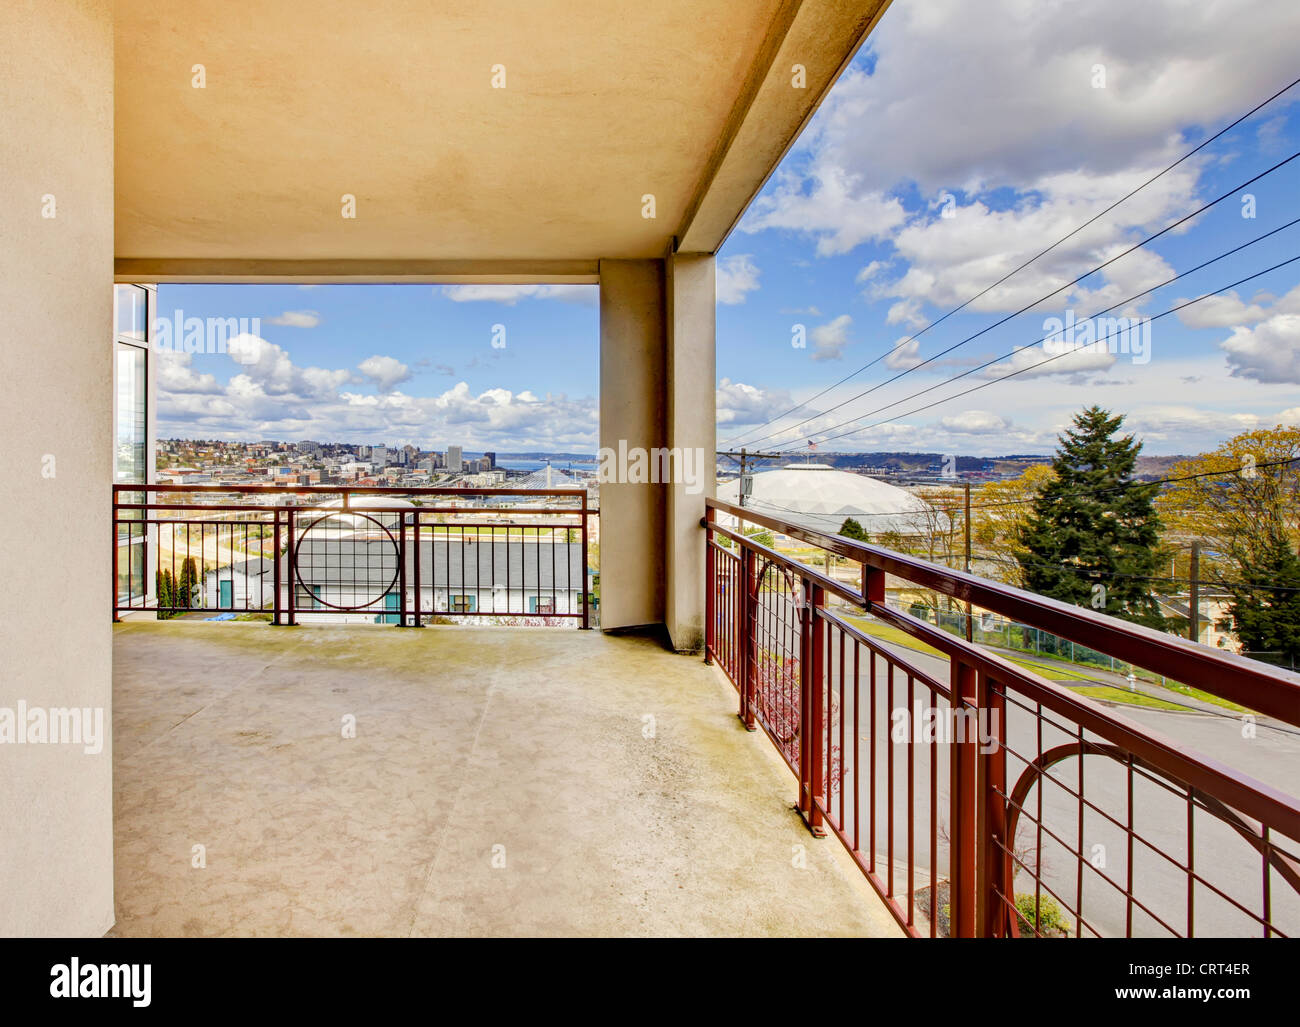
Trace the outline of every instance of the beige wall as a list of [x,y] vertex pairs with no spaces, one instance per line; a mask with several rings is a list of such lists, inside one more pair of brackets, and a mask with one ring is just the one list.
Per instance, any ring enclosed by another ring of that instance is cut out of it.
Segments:
[[[46,0],[6,0],[0,7],[0,122],[6,141],[0,149],[0,231],[6,257],[0,281],[0,334],[4,347],[0,428],[11,457],[6,477],[5,584],[0,591],[0,649],[5,655],[0,707],[102,707],[106,736],[111,722],[110,546],[111,316],[113,266],[113,44],[111,0],[51,4]],[[101,935],[113,924],[112,753],[108,739],[97,756],[70,745],[0,744],[0,933],[7,935]],[[42,196],[53,194],[55,218],[41,217]],[[54,461],[52,478],[42,474],[47,453]]]
[[665,621],[673,646],[680,651],[700,651],[704,642],[704,532],[699,523],[705,512],[705,497],[714,495],[716,432],[715,395],[715,258],[706,254],[673,254],[666,259],[666,383],[667,445],[683,454],[690,450],[695,456],[694,476],[704,489],[698,492],[694,484],[675,479],[668,489],[665,516],[666,595]]
[[[659,260],[613,260],[600,262],[600,447],[618,451],[619,446],[653,448],[665,445],[665,312],[663,262]],[[600,486],[600,521],[601,627],[611,629],[664,622],[664,486],[647,484],[605,483]]]

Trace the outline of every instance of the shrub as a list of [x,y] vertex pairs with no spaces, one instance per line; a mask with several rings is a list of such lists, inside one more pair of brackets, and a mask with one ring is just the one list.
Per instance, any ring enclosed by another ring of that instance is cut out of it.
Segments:
[[[1065,917],[1056,901],[1046,894],[1036,897],[1033,893],[1017,895],[1016,906],[1020,926],[1040,935],[1048,936],[1071,933],[1071,924]],[[1037,925],[1033,923],[1037,904]]]

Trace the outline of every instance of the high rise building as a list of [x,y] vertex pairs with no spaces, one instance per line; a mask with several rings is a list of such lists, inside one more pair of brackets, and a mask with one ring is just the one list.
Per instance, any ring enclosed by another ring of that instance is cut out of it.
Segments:
[[495,452],[485,452],[483,455],[483,460],[485,463],[485,470],[490,470],[495,469],[496,463],[496,456]]
[[448,446],[446,460],[446,468],[449,472],[458,473],[462,471],[462,448],[459,446]]

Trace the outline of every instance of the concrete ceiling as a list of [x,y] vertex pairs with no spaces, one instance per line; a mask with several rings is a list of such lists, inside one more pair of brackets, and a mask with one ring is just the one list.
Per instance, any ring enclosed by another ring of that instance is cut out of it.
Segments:
[[[691,252],[715,251],[886,6],[889,0],[481,0],[461,4],[415,0],[233,3],[229,0],[118,0],[116,7],[115,165],[117,277],[268,280],[285,275],[320,279],[457,278],[480,280],[590,280],[599,258],[661,257],[676,237]],[[807,88],[791,88],[791,65],[807,68]],[[340,216],[344,193],[356,196],[356,219]],[[656,218],[642,217],[642,195],[655,195]],[[505,65],[506,88],[492,88],[493,65]],[[194,64],[204,65],[206,88],[192,87]]]

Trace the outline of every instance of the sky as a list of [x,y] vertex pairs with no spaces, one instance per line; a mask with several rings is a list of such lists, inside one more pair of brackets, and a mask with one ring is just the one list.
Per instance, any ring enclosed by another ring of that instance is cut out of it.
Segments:
[[[1165,312],[1300,255],[1300,224],[1244,246],[1300,216],[1300,157],[1246,187],[1241,184],[1300,151],[1300,84],[1000,285],[988,288],[1299,76],[1300,4],[1276,0],[980,0],[896,0],[717,256],[718,446],[805,451],[906,450],[985,455],[1050,451],[1074,412],[1094,402],[1123,414],[1150,454],[1198,453],[1245,429],[1300,422],[1300,260],[1169,314]],[[478,449],[594,451],[597,447],[598,299],[595,286],[229,286],[160,286],[163,314],[261,317],[259,336],[231,354],[165,354],[159,361],[159,433],[164,436],[338,440]],[[1154,319],[1134,329],[1134,346],[1081,349],[1045,337],[1066,320],[1084,321],[1114,305],[1104,316]],[[1226,193],[1217,205],[1093,274],[1091,270]],[[1241,250],[1159,288],[1159,284],[1241,245]]]

